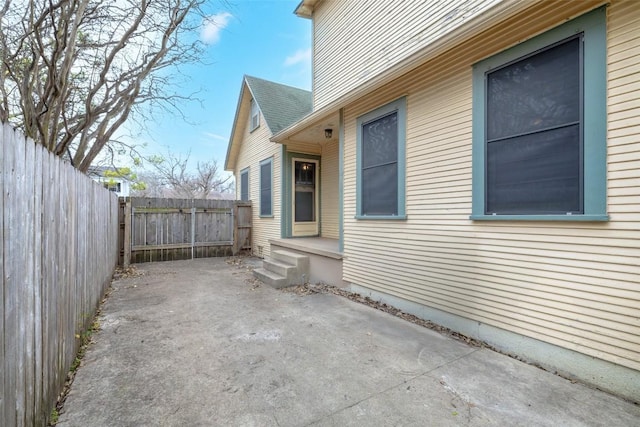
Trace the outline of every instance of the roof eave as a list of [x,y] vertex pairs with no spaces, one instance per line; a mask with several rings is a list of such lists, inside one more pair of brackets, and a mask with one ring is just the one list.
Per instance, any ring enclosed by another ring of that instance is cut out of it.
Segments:
[[308,19],[312,19],[314,9],[317,4],[320,0],[302,0],[298,5],[294,11],[294,15],[295,14],[299,17]]
[[227,150],[224,166],[225,171],[234,172],[235,166],[235,159],[233,159],[233,165],[230,165],[231,159],[232,148],[234,147],[236,132],[237,125],[240,112],[240,108],[244,94],[245,88],[247,86],[246,77],[247,76],[243,76],[242,82],[241,89],[238,100],[230,137],[228,145]]
[[[531,2],[521,2],[517,0],[507,0],[496,5],[485,11],[437,41],[421,49],[407,58],[368,81],[348,92],[326,105],[304,117],[297,122],[279,132],[271,137],[270,141],[280,143],[318,121],[351,103],[378,88],[396,79],[402,75],[438,56],[462,41],[470,38],[480,33],[493,25],[530,7],[534,4],[543,1],[539,0]],[[316,0],[303,0],[298,7],[299,8],[308,3],[316,4]]]

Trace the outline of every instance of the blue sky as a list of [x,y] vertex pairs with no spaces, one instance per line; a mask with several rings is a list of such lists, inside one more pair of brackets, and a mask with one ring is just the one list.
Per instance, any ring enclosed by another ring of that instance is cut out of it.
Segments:
[[148,126],[150,132],[139,137],[147,144],[145,154],[162,153],[167,147],[176,154],[187,154],[190,150],[192,167],[198,161],[216,160],[222,170],[233,122],[243,75],[249,75],[310,90],[311,86],[311,21],[296,16],[293,12],[300,0],[230,0],[226,1],[212,1],[207,12],[211,14],[208,22],[204,22],[199,37],[207,44],[204,62],[211,64],[185,67],[183,71],[187,76],[188,84],[183,84],[179,91],[186,94],[199,91],[198,97],[203,100],[202,105],[196,102],[183,106],[182,110],[192,123],[185,122],[178,115],[164,118]]

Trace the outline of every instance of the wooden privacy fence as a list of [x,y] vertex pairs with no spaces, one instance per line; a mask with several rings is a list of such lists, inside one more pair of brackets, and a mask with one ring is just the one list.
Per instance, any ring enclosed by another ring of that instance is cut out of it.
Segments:
[[133,263],[235,255],[242,250],[250,249],[251,215],[251,203],[229,200],[134,198],[120,198],[121,260],[122,265]]
[[98,304],[110,282],[117,260],[118,201],[116,196],[7,125],[2,125],[0,132],[0,186],[2,193],[0,200],[0,233],[2,238],[0,272],[3,292],[0,307],[0,426],[19,426],[45,425],[76,355],[82,334],[87,330]]

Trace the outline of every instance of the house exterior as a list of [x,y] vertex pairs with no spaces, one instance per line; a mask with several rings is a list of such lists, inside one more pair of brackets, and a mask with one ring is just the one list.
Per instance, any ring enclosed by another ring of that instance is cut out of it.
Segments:
[[93,166],[88,169],[88,174],[90,178],[104,186],[107,189],[115,193],[119,197],[129,197],[131,190],[131,182],[118,171],[119,168],[99,166]]
[[[321,236],[324,222],[338,225],[325,234],[337,240],[342,285],[477,339],[523,359],[640,402],[640,3],[635,1],[529,1],[491,0],[431,2],[412,1],[376,2],[337,0],[302,0],[295,13],[313,20],[313,112],[269,137],[285,151],[316,153],[322,168],[330,167],[334,181],[325,175],[319,180]],[[323,148],[324,129],[337,127],[337,148]],[[295,237],[281,229],[281,239]],[[284,180],[281,195],[291,191]]]
[[[283,194],[282,181],[290,171],[295,157],[300,174],[303,166],[307,172],[307,181],[319,182],[320,167],[318,159],[322,151],[320,146],[309,147],[294,143],[286,146],[269,141],[272,136],[311,112],[312,106],[311,92],[304,90],[249,76],[244,76],[242,83],[224,169],[233,172],[236,179],[237,200],[251,200],[253,204],[252,233],[252,250],[254,255],[265,258],[271,254],[269,240],[289,236],[318,235],[317,209],[319,192],[314,188],[307,188],[303,196],[308,197],[305,214],[310,215],[317,221],[309,221],[293,230],[290,224],[283,226],[283,220],[291,216],[291,194]],[[332,142],[337,150],[337,136]]]

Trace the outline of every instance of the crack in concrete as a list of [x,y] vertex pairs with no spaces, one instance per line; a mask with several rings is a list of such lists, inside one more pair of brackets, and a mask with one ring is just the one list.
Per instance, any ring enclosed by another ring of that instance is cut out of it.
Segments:
[[[482,349],[478,348],[470,352],[436,366],[430,369],[394,385],[370,395],[351,404],[334,411],[304,425],[304,427],[312,426],[332,417],[335,415],[352,408],[375,397],[382,395],[392,390],[396,389],[421,377],[429,377],[435,379],[439,378],[428,375],[432,372],[436,370],[458,361],[473,354]],[[468,417],[471,417],[469,405],[474,405],[466,399],[461,396],[456,396],[459,398],[465,403],[469,411]],[[424,349],[424,347],[419,353],[418,358]]]

